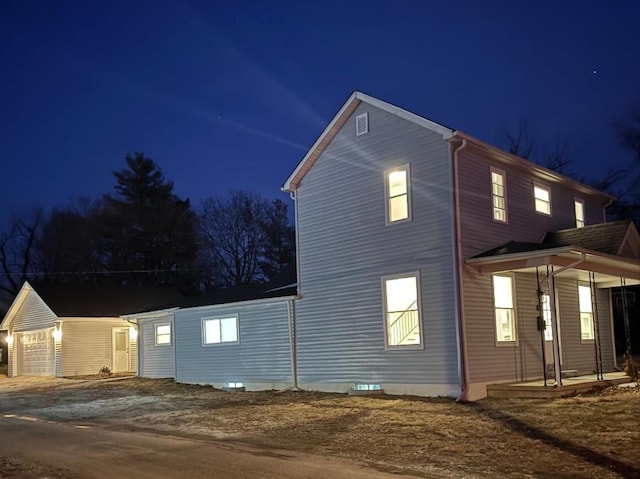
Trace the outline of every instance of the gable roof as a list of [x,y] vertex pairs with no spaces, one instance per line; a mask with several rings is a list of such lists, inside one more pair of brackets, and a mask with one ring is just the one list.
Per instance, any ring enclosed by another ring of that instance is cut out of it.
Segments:
[[302,179],[322,154],[356,109],[362,103],[366,103],[386,112],[404,119],[443,136],[443,139],[453,143],[466,141],[486,155],[498,161],[505,162],[533,171],[535,175],[550,181],[567,183],[578,190],[588,194],[602,196],[604,205],[613,199],[613,197],[592,187],[498,148],[475,138],[459,130],[453,129],[411,112],[358,91],[354,91],[325,128],[285,182],[281,191],[293,192],[297,189]]
[[356,108],[363,102],[442,135],[444,139],[449,139],[453,134],[453,130],[426,118],[415,114],[391,104],[377,99],[359,91],[354,91],[349,97],[306,154],[286,181],[281,190],[291,192],[296,190],[301,180],[328,146]]

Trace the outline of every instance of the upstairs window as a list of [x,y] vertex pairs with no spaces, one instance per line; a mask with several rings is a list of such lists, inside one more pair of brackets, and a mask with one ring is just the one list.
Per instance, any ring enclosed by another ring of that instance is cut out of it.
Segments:
[[491,168],[492,197],[493,219],[499,222],[507,222],[506,197],[505,173],[503,171]]
[[579,199],[575,199],[574,204],[576,223],[576,228],[581,228],[585,226],[584,204],[583,200]]
[[203,318],[202,323],[203,345],[225,343],[238,343],[238,320],[237,316],[230,316],[232,317],[214,318]]
[[422,343],[421,339],[418,274],[413,273],[405,275],[383,278],[383,291],[387,347],[419,345]]
[[581,340],[584,341],[589,341],[594,339],[593,320],[593,311],[591,289],[588,285],[579,285],[578,290],[579,300],[580,318]]
[[515,343],[517,339],[516,332],[516,323],[514,301],[513,277],[508,275],[493,275],[493,285],[494,307],[495,319],[496,339],[497,343]]
[[410,174],[409,165],[405,165],[400,167],[385,171],[386,209],[387,219],[387,223],[391,223],[410,219]]
[[546,187],[538,185],[534,185],[535,210],[540,213],[548,215],[551,215],[551,200],[550,189]]
[[171,345],[171,326],[168,322],[167,324],[159,324],[155,325],[155,345]]
[[356,116],[356,136],[359,136],[368,133],[369,129],[368,128],[368,113],[366,112],[364,113]]

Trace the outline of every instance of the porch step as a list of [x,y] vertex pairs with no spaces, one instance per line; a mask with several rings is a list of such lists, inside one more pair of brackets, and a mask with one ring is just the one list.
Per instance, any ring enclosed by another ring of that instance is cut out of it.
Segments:
[[486,386],[487,390],[487,396],[495,398],[553,398],[572,395],[583,392],[587,392],[594,389],[613,386],[630,382],[630,377],[621,373],[605,374],[605,380],[596,380],[589,377],[574,377],[577,379],[569,379],[568,382],[558,387],[550,385],[545,387],[541,380],[524,383],[516,383],[490,384]]

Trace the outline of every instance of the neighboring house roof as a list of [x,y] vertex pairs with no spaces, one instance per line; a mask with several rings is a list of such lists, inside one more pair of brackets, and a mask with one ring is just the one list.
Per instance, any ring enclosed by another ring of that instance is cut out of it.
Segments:
[[74,283],[36,282],[29,285],[58,317],[117,317],[130,312],[146,308],[156,308],[166,304],[180,300],[185,297],[172,287],[143,287]]
[[411,112],[358,91],[354,91],[326,127],[283,185],[282,190],[292,192],[297,189],[302,179],[325,150],[346,122],[361,103],[366,103],[434,132],[441,134],[444,140],[456,143],[467,142],[484,154],[489,156],[497,161],[504,162],[532,171],[537,177],[570,184],[574,188],[585,193],[598,195],[603,198],[603,204],[609,203],[613,197],[589,186],[555,172],[481,141],[459,130],[453,129]]
[[[229,288],[222,289],[207,293],[182,299],[173,303],[163,305],[163,308],[156,308],[142,309],[135,312],[140,314],[145,313],[152,313],[161,309],[167,310],[172,309],[181,309],[233,303],[247,301],[251,301],[263,299],[291,297],[297,295],[296,266],[294,261],[288,265],[271,281],[267,283],[258,283]],[[136,314],[129,314],[130,317]]]

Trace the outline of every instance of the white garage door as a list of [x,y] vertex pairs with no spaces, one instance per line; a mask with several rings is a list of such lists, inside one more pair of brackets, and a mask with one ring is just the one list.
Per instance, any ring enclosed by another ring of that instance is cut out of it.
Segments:
[[46,329],[15,334],[18,345],[16,353],[18,375],[54,376],[54,361],[55,353],[53,335],[53,329]]

